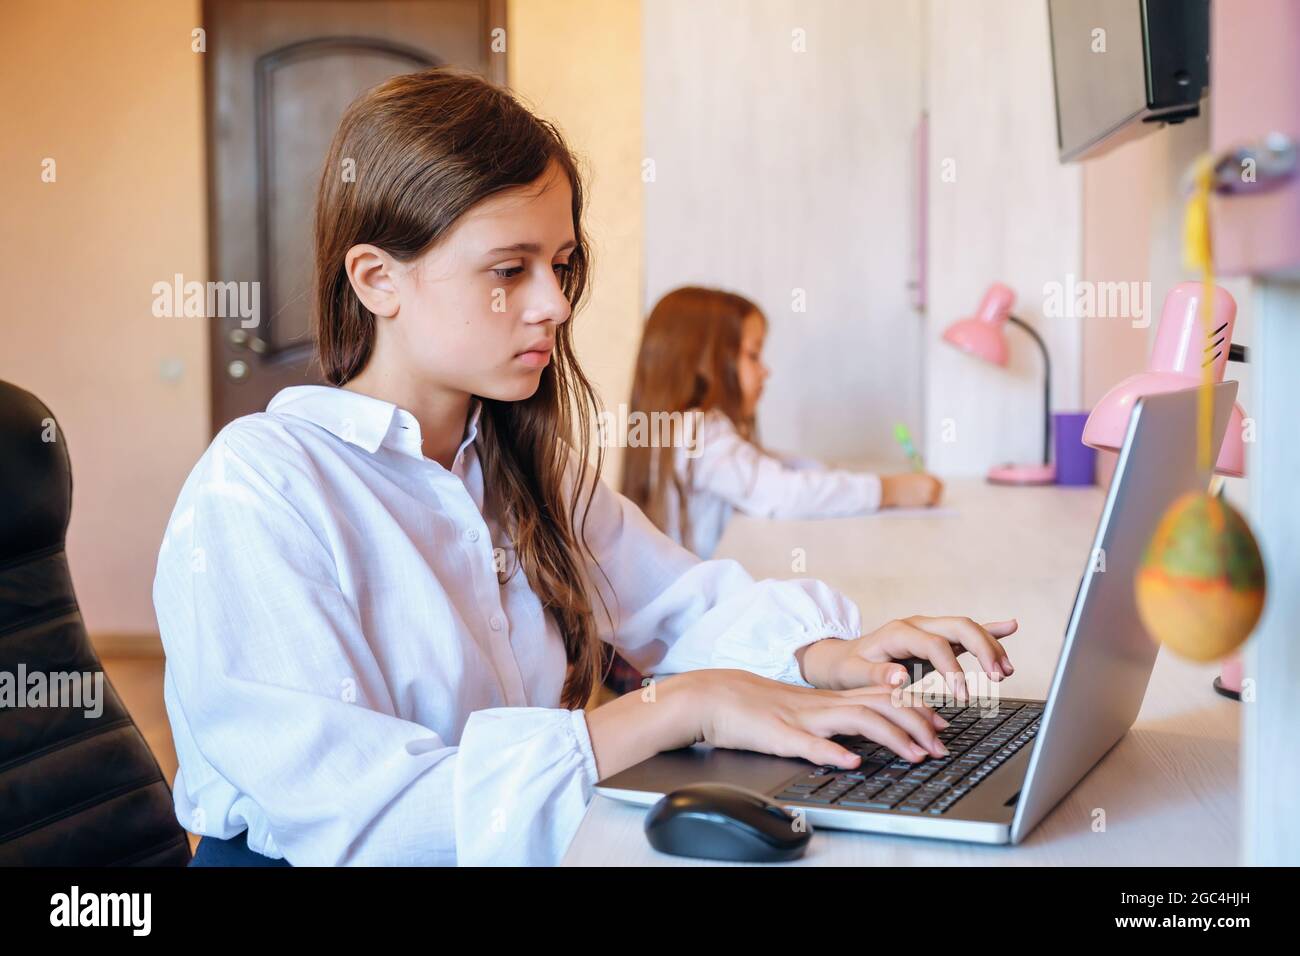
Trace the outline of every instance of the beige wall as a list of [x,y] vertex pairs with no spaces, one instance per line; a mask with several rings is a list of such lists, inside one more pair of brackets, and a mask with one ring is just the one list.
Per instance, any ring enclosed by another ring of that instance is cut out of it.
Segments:
[[[0,376],[35,393],[51,407],[61,424],[72,460],[75,494],[67,547],[79,599],[92,633],[152,632],[155,628],[150,591],[157,550],[178,488],[207,443],[207,387],[205,332],[200,319],[158,319],[151,315],[152,283],[175,273],[205,280],[206,230],[202,144],[202,58],[190,50],[190,31],[198,22],[197,0],[134,0],[130,3],[45,2],[7,5],[0,35],[0,100],[5,104],[4,147],[0,152],[0,280],[6,295],[0,322]],[[42,182],[42,161],[55,160],[56,182]]]
[[[1122,146],[1105,156],[1083,163],[1083,278],[1093,282],[1149,282],[1152,210],[1151,191],[1156,174],[1151,155],[1151,139],[1142,139]],[[1088,318],[1083,321],[1082,380],[1084,407],[1091,408],[1115,384],[1145,367],[1148,353],[1148,329],[1141,327],[1147,319],[1155,325],[1160,295],[1153,287],[1143,320],[1127,317]]]
[[[202,320],[153,318],[151,285],[178,272],[188,279],[207,279],[202,58],[190,50],[190,32],[199,22],[198,0],[133,0],[129,4],[50,0],[8,7],[0,37],[0,101],[6,103],[5,146],[0,155],[0,276],[7,295],[0,321],[0,376],[36,393],[55,411],[68,443],[76,485],[68,548],[78,596],[93,635],[154,633],[151,587],[158,546],[179,487],[208,442],[207,345]],[[627,393],[640,324],[640,6],[635,0],[517,0],[511,4],[507,51],[514,87],[563,128],[590,165],[590,216],[597,266],[592,299],[578,320],[581,357],[602,392],[616,403]],[[56,160],[56,182],[41,182],[42,160]]]
[[[642,119],[641,0],[514,0],[510,5],[508,44],[510,86],[528,103],[559,126],[584,163],[589,200],[585,225],[593,247],[594,279],[587,307],[574,318],[580,362],[608,407],[628,400],[641,327],[642,239]],[[618,448],[606,450],[606,480],[616,488],[622,458]]]
[[[1152,138],[1143,138],[1125,145],[1101,157],[1083,163],[1083,280],[1099,283],[1104,282],[1144,283],[1150,281],[1152,206],[1151,188],[1160,175],[1152,151]],[[1156,324],[1162,294],[1152,284],[1142,320],[1129,317],[1098,317],[1082,319],[1082,408],[1092,409],[1111,387],[1145,367],[1153,328],[1141,328],[1144,321]],[[1097,480],[1103,486],[1109,485],[1118,459],[1114,453],[1098,451]]]

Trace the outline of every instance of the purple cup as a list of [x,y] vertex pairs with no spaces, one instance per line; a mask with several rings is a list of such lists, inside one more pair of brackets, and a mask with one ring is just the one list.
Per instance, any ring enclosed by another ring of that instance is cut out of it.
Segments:
[[1078,486],[1095,484],[1096,450],[1082,443],[1082,435],[1089,413],[1085,412],[1071,413],[1057,413],[1053,415],[1055,448],[1056,482],[1061,485]]

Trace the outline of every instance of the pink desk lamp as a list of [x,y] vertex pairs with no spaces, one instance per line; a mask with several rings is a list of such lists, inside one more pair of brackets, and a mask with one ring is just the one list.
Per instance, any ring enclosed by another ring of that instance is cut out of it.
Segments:
[[[1215,286],[1210,336],[1207,340],[1199,309],[1203,292],[1202,282],[1189,281],[1176,285],[1168,294],[1163,305],[1155,343],[1147,370],[1129,377],[1108,391],[1091,413],[1082,434],[1083,443],[1103,450],[1120,451],[1127,430],[1130,414],[1138,398],[1144,395],[1191,388],[1200,385],[1205,364],[1212,363],[1213,382],[1222,382],[1228,360],[1246,362],[1246,349],[1231,344],[1236,312],[1235,299],[1221,287]],[[1215,469],[1217,474],[1244,477],[1243,409],[1234,403]],[[1213,686],[1218,693],[1239,700],[1242,686],[1242,663],[1239,654],[1225,660]]]
[[[1231,345],[1236,309],[1235,301],[1225,289],[1215,286],[1211,337],[1206,338],[1199,310],[1202,294],[1202,282],[1188,281],[1176,285],[1165,299],[1153,349],[1147,370],[1127,378],[1106,393],[1090,414],[1082,435],[1083,443],[1096,448],[1118,452],[1122,446],[1131,412],[1138,398],[1144,395],[1192,388],[1201,384],[1204,365],[1212,363],[1212,379],[1216,383],[1222,382],[1227,360],[1245,361],[1245,349]],[[1243,409],[1239,403],[1234,405],[1216,465],[1216,473],[1233,477],[1244,476]]]
[[1008,347],[1005,337],[1005,327],[1008,322],[1020,327],[1033,338],[1042,354],[1044,369],[1044,395],[1043,408],[1044,424],[1043,459],[1041,464],[1008,464],[991,468],[986,479],[993,484],[1042,485],[1055,483],[1055,469],[1050,460],[1051,417],[1050,412],[1050,360],[1043,340],[1032,327],[1009,312],[1015,299],[1014,292],[1003,283],[994,282],[986,292],[974,317],[963,319],[949,326],[942,336],[944,340],[967,353],[1004,368],[1008,361]]

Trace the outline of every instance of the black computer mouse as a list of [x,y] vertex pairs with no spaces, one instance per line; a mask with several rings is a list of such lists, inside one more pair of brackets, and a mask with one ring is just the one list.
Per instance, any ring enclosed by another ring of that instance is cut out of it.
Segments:
[[748,862],[779,862],[797,859],[803,855],[811,837],[812,827],[804,818],[797,818],[759,793],[733,785],[705,783],[680,788],[666,795],[647,812],[645,830],[652,848],[668,854],[709,859]]

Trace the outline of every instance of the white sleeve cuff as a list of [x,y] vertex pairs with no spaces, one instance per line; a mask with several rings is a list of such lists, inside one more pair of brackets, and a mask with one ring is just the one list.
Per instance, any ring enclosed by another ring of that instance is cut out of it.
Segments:
[[864,505],[866,510],[870,512],[878,511],[882,506],[883,490],[881,477],[877,474],[869,473],[861,476],[864,482]]
[[853,629],[836,625],[827,625],[826,627],[814,630],[810,629],[792,638],[787,651],[783,656],[784,662],[777,665],[767,676],[782,682],[804,687],[815,687],[805,679],[795,654],[799,649],[824,639],[852,639],[859,636]]
[[712,666],[741,668],[779,681],[806,687],[813,686],[803,677],[795,651],[823,639],[853,639],[861,634],[861,612],[855,603],[822,582],[810,579],[766,580],[758,583],[758,599],[750,601],[740,616],[718,640]]
[[501,707],[471,712],[459,741],[454,796],[457,861],[458,865],[508,865],[549,866],[558,864],[584,817],[596,778],[596,766],[583,712],[535,707]]

